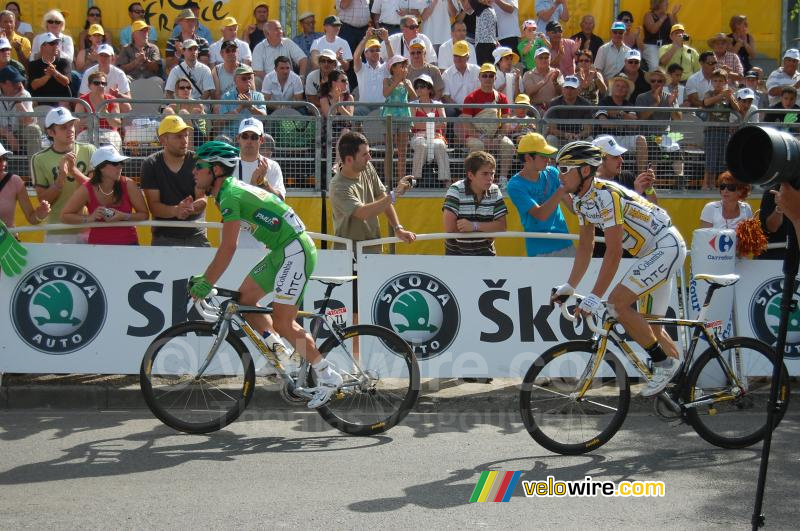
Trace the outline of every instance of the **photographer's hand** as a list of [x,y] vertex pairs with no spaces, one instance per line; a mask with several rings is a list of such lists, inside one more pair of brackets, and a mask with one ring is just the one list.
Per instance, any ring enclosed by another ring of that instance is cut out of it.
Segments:
[[771,191],[775,196],[776,207],[788,218],[797,230],[800,220],[800,191],[788,183],[782,183],[779,191]]

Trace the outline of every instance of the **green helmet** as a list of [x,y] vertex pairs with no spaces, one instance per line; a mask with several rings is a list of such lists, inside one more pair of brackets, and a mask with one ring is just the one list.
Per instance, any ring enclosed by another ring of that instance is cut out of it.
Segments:
[[239,160],[239,149],[227,143],[220,141],[210,141],[201,145],[196,151],[195,156],[197,160],[204,161],[211,163],[218,163],[230,169],[234,169]]
[[602,163],[602,151],[591,143],[584,141],[574,141],[567,144],[560,149],[556,156],[556,161],[559,166],[578,166],[587,165],[595,167],[599,167]]

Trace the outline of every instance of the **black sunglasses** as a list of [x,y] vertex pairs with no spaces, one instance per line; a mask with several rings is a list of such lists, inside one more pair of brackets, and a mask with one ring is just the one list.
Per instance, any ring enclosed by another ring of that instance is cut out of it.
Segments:
[[98,86],[103,86],[103,87],[107,86],[107,82],[103,81],[99,81],[95,80],[96,81],[92,81],[92,84]]
[[721,183],[719,186],[719,190],[722,191],[726,190],[726,189],[730,191],[736,191],[740,188],[737,184],[731,183]]
[[245,140],[256,140],[260,139],[260,135],[256,133],[251,133],[245,132],[240,134],[240,137]]

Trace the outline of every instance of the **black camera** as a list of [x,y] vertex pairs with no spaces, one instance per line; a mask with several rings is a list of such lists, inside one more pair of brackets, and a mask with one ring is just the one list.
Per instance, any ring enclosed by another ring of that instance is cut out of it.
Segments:
[[790,134],[773,128],[754,125],[748,125],[736,131],[729,140],[726,150],[726,159],[727,165],[734,178],[743,183],[770,186],[780,183],[790,183],[796,188],[800,188],[800,170],[797,165],[800,160],[800,141]]
[[686,34],[683,34],[683,37],[682,37],[684,41],[689,41],[690,39],[690,35]]

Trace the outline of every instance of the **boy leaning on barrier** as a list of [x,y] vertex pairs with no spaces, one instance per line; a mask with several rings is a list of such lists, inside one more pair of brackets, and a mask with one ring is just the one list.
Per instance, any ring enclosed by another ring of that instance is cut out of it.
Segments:
[[666,211],[617,183],[597,178],[596,171],[602,162],[602,151],[589,142],[577,141],[566,145],[558,153],[556,158],[562,184],[573,197],[573,207],[580,225],[577,253],[567,282],[555,288],[552,299],[561,303],[574,292],[589,267],[594,243],[594,226],[603,228],[607,250],[590,293],[581,302],[575,311],[576,316],[596,314],[602,310],[601,299],[608,290],[619,268],[623,249],[627,249],[636,259],[617,285],[612,288],[606,305],[609,314],[617,318],[629,335],[647,351],[653,363],[653,374],[641,396],[652,396],[662,391],[680,368],[681,362],[678,347],[662,326],[648,324],[644,317],[632,306],[642,295],[650,295],[653,304],[649,314],[661,316],[666,314],[674,274],[683,264],[686,254],[685,243]]

